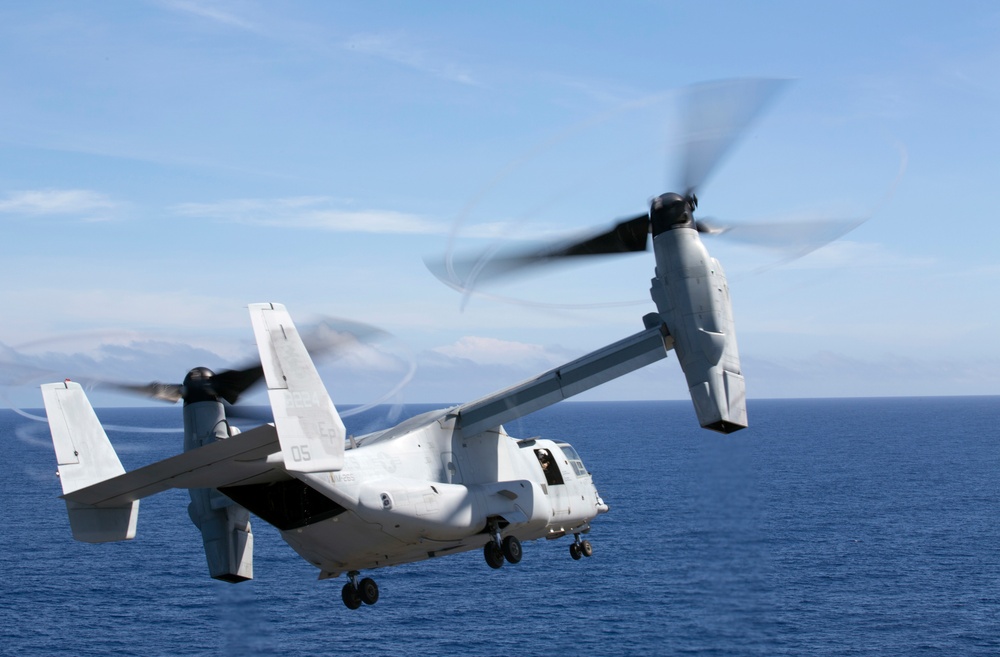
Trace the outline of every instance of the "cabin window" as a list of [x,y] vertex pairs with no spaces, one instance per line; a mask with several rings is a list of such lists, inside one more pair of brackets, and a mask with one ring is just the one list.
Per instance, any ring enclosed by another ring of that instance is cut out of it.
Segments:
[[583,476],[589,474],[584,466],[581,458],[575,449],[571,446],[567,444],[562,444],[560,447],[573,470],[577,476]]
[[548,449],[535,449],[534,451],[547,481],[548,485],[558,485],[565,484],[556,460]]

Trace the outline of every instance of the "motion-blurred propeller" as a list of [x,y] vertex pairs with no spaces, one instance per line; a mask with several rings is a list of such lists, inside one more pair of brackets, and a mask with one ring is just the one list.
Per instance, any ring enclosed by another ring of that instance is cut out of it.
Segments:
[[698,192],[742,135],[788,81],[772,79],[738,79],[691,86],[680,94],[681,120],[680,176],[676,187],[683,193],[667,193],[653,198],[646,213],[622,219],[608,228],[533,247],[500,247],[469,257],[454,258],[450,252],[444,258],[425,261],[431,272],[448,285],[463,292],[471,292],[480,284],[524,270],[586,256],[601,256],[646,251],[649,245],[649,237],[679,225],[693,226],[703,235],[724,235],[735,240],[774,248],[797,257],[838,238],[859,224],[858,220],[827,220],[818,222],[724,225],[714,220],[696,220],[693,214],[698,205]]
[[[90,382],[108,386],[121,391],[171,403],[183,400],[185,404],[203,401],[223,401],[228,404],[227,415],[248,417],[252,419],[263,418],[266,414],[248,410],[244,412],[233,407],[244,393],[263,378],[263,368],[258,360],[240,369],[215,372],[205,367],[195,367],[188,372],[181,384],[154,382],[146,384],[132,384],[99,380]],[[388,335],[385,331],[363,323],[336,318],[324,318],[303,328],[301,335],[307,349],[314,360],[338,358],[353,346],[378,340]]]

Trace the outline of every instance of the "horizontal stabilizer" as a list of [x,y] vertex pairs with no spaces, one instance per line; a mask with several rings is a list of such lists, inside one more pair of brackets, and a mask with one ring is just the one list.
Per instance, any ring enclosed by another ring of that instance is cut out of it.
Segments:
[[67,500],[101,508],[120,505],[173,488],[216,488],[289,479],[288,475],[273,463],[267,462],[267,457],[279,450],[277,434],[270,424],[226,438],[178,455],[64,495]]
[[264,303],[249,306],[255,336],[268,389],[269,398],[286,470],[294,472],[336,471],[343,468],[346,429],[289,314],[283,305]]
[[617,378],[666,357],[665,337],[660,326],[656,326],[584,356],[515,386],[458,407],[458,425],[467,437],[513,420]]

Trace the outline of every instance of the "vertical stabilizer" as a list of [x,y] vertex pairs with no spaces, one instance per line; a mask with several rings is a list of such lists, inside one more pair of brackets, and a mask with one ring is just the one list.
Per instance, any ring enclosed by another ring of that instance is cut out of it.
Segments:
[[285,468],[292,472],[315,472],[340,470],[343,466],[346,429],[329,396],[302,340],[283,304],[250,304],[249,309],[268,390],[269,398],[282,451]]
[[[124,469],[82,388],[78,383],[66,381],[62,383],[44,384],[41,388],[55,451],[63,493],[67,494],[125,473]],[[131,539],[135,536],[139,502],[135,501],[120,506],[100,507],[66,501],[73,537],[80,541],[94,543]]]

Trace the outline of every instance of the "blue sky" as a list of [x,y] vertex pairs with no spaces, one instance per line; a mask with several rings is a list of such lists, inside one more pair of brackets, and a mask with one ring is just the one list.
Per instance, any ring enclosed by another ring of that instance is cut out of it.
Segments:
[[[1,391],[7,404],[40,406],[37,383],[67,376],[179,381],[190,366],[236,367],[255,354],[245,304],[279,300],[303,324],[322,314],[375,324],[395,336],[323,368],[337,403],[371,402],[412,377],[401,400],[451,403],[488,393],[641,329],[652,268],[651,255],[539,275],[490,290],[522,303],[475,296],[466,302],[427,273],[422,260],[449,247],[480,247],[500,235],[516,240],[602,225],[643,211],[650,197],[672,189],[678,89],[701,81],[756,76],[793,79],[703,188],[699,212],[734,224],[819,217],[868,219],[848,236],[790,264],[780,254],[714,239],[708,245],[728,273],[750,397],[1000,394],[1000,267],[997,260],[1000,163],[1000,8],[989,2],[663,2],[361,3],[163,0],[159,1],[9,3],[0,8],[0,288],[5,310],[0,332]],[[588,394],[589,399],[686,398],[682,375],[672,358]],[[94,394],[98,405],[128,404],[116,395]]]

